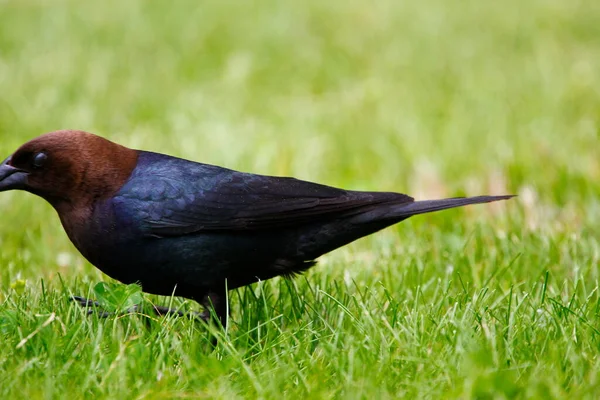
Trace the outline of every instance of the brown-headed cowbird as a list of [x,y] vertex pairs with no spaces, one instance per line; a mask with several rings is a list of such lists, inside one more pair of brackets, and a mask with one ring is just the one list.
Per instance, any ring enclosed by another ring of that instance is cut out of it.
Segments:
[[319,256],[414,215],[472,204],[508,199],[513,196],[487,196],[419,201],[401,193],[350,191],[290,178],[250,174],[155,153],[130,149],[89,133],[64,130],[43,135],[24,144],[0,165],[0,191],[19,189],[41,196],[54,207],[69,238],[87,260],[109,276],[124,283],[139,283],[144,291],[160,295],[178,295],[212,307],[224,326],[227,318],[226,290],[279,276],[293,276],[310,268]]

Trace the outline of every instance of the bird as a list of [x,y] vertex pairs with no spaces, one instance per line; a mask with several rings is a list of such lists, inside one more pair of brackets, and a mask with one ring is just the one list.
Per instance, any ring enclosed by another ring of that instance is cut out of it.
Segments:
[[[0,191],[17,190],[27,191],[44,199],[55,209],[67,235],[77,249],[89,262],[111,278],[126,284],[137,283],[147,293],[169,296],[174,295],[198,302],[203,308],[202,318],[226,326],[228,316],[227,291],[280,276],[291,278],[310,269],[321,255],[415,215],[468,205],[510,199],[512,195],[483,196],[417,201],[404,193],[346,190],[294,178],[252,174],[148,151],[131,149],[94,134],[77,130],[60,130],[41,135],[25,143],[0,164]],[[82,304],[89,304],[89,300],[77,297]],[[170,311],[159,306],[157,312]]]

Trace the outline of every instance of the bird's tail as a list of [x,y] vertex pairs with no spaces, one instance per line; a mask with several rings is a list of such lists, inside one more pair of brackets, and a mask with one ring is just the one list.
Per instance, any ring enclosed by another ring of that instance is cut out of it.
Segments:
[[402,205],[391,212],[395,217],[408,217],[414,215],[438,211],[472,204],[485,203],[509,199],[515,196],[513,195],[503,195],[499,196],[481,196],[461,198],[453,198],[434,200],[416,201],[408,204]]

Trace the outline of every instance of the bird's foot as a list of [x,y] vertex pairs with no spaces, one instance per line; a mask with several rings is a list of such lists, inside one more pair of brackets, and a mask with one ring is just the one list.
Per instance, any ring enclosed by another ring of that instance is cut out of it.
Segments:
[[116,314],[107,311],[91,309],[90,307],[101,308],[100,303],[80,296],[70,296],[70,300],[75,302],[79,304],[80,306],[88,308],[87,313],[88,315],[95,314],[101,318],[105,318],[111,315]]
[[[141,305],[135,305],[125,310],[125,314],[143,312],[149,309],[153,313],[158,316],[173,315],[181,317],[190,316],[201,319],[206,321],[208,317],[203,313],[193,311],[189,312],[185,312],[181,310],[168,308],[163,306],[153,305],[149,307],[145,307]],[[87,313],[89,315],[96,313],[100,318],[105,318],[116,314],[116,313],[103,310],[97,310],[102,308],[102,306],[99,302],[79,296],[71,296],[71,300],[79,304],[80,306],[88,308]]]

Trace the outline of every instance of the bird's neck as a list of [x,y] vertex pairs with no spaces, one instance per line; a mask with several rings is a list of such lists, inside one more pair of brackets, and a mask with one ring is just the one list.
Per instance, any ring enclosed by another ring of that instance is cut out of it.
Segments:
[[62,224],[67,234],[73,243],[78,247],[76,242],[78,237],[80,237],[82,233],[84,233],[89,225],[93,220],[93,205],[83,203],[81,204],[73,203],[66,201],[59,201],[57,202],[51,202],[52,206],[54,207],[58,214]]

